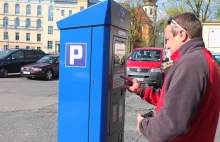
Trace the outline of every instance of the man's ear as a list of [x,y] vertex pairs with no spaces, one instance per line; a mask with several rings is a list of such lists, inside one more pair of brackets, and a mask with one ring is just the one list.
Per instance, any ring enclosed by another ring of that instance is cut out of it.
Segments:
[[180,40],[183,42],[187,41],[189,37],[188,36],[186,32],[187,31],[182,30],[179,31],[180,33],[179,32]]

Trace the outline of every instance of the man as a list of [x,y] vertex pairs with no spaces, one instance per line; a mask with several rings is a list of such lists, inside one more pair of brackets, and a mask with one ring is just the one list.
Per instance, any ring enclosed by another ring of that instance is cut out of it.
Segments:
[[165,30],[165,36],[167,41],[167,45],[170,49],[172,54],[171,57],[174,62],[167,75],[161,90],[155,90],[147,85],[142,85],[135,79],[124,77],[120,77],[127,81],[124,88],[131,92],[135,93],[148,102],[156,106],[156,116],[152,117],[143,117],[143,115],[138,114],[137,119],[137,128],[138,132],[145,136],[150,142],[165,142],[169,141],[176,142],[213,142],[215,135],[219,118],[220,106],[220,91],[219,87],[220,81],[220,72],[210,52],[205,47],[202,37],[202,27],[201,23],[193,13],[184,13],[171,18],[169,18],[167,26]]

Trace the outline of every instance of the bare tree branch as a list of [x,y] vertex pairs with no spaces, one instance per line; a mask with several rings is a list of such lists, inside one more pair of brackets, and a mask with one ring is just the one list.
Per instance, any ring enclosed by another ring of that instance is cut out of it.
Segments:
[[208,4],[206,6],[205,10],[204,17],[202,17],[202,22],[205,22],[206,21],[208,17],[207,12],[208,14],[209,5],[210,7],[211,0],[208,0]]
[[186,3],[191,9],[192,10],[195,15],[196,13],[196,12],[190,0],[187,0]]

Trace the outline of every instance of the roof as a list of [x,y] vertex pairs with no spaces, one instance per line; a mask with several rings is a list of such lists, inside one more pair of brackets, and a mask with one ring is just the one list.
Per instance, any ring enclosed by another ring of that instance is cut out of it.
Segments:
[[143,47],[139,48],[135,48],[134,50],[164,50],[164,48],[158,47]]
[[213,52],[212,55],[220,55],[220,52]]
[[220,25],[220,21],[216,22],[205,22],[201,24],[203,25]]
[[146,13],[142,7],[138,7],[137,10],[138,8],[138,19],[139,17],[141,21],[147,23],[152,23],[152,22],[149,17],[148,17]]
[[39,49],[30,49],[18,48],[19,49],[13,48],[9,48],[5,50],[11,50],[15,51],[20,50],[41,50]]
[[45,56],[59,56],[59,54],[55,53],[57,54],[48,54]]

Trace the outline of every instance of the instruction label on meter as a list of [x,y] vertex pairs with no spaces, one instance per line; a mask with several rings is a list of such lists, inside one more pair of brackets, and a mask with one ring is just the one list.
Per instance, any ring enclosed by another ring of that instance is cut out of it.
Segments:
[[115,74],[113,77],[113,88],[117,88],[123,86],[124,84],[124,80],[120,78],[120,76],[124,76],[124,73],[120,73],[122,74]]

